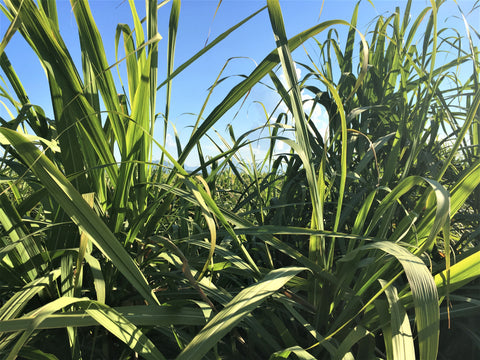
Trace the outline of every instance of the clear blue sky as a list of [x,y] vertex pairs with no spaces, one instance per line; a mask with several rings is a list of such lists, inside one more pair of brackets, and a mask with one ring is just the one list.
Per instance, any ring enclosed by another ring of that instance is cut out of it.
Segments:
[[[214,81],[227,59],[234,57],[249,57],[231,61],[224,75],[240,75],[250,73],[254,67],[254,61],[258,63],[274,48],[275,44],[268,17],[268,12],[264,11],[230,36],[173,81],[171,119],[179,132],[184,145],[190,132],[188,126],[194,123],[195,117],[187,113],[198,113],[207,95],[208,88]],[[211,40],[264,5],[267,1],[255,0],[223,0],[215,19],[214,14],[219,0],[183,0],[180,15],[175,64],[180,65],[203,47],[207,39]],[[335,19],[350,20],[356,1],[348,0],[325,0],[321,15],[322,0],[280,0],[287,32],[289,37],[323,21]],[[32,103],[43,107],[48,116],[52,116],[48,86],[44,72],[34,54],[18,33],[6,48],[6,52],[26,89]],[[132,23],[128,0],[91,0],[90,5],[103,39],[109,62],[114,64],[114,41],[117,23]],[[227,124],[232,123],[237,135],[264,122],[263,109],[252,100],[259,100],[272,108],[276,100],[275,96],[259,85],[250,95],[240,116],[233,120],[233,112],[229,113],[214,127],[223,134]],[[80,65],[80,54],[76,31],[75,20],[68,0],[57,0],[58,11],[61,31],[75,61]],[[400,6],[402,12],[406,0],[373,0],[375,7],[365,0],[361,4],[359,16],[359,31],[366,32],[369,22],[379,15],[387,16],[395,10],[395,6]],[[165,78],[169,11],[171,3],[159,9],[159,32],[163,37],[159,50],[159,83]],[[455,3],[450,0],[440,8],[440,26],[456,24],[461,35],[465,33],[462,22],[451,17],[458,14]],[[217,105],[227,93],[241,78],[233,76],[217,87],[211,99],[205,115]],[[412,12],[417,15],[419,11],[431,3],[425,0],[414,0]],[[158,93],[157,112],[164,112],[164,90]],[[480,30],[479,11],[468,18],[471,25]],[[464,11],[468,12],[475,2],[470,0],[457,0]],[[0,31],[3,35],[9,25],[5,17],[0,16]],[[145,1],[135,1],[140,17],[144,15]],[[294,59],[304,61],[304,52],[301,48],[294,55]],[[307,51],[315,55],[315,43],[309,42],[306,46]],[[0,116],[10,118],[1,106]],[[162,121],[156,128],[160,140]],[[339,28],[340,34],[345,34],[347,29]],[[191,160],[191,165],[197,161]]]

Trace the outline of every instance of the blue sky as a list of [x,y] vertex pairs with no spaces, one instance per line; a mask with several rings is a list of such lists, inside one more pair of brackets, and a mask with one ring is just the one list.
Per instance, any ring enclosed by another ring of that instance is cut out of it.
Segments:
[[[179,131],[181,142],[185,144],[191,131],[189,128],[197,118],[191,114],[198,114],[212,84],[227,60],[234,57],[241,57],[231,60],[224,74],[230,77],[215,89],[206,111],[205,116],[219,103],[232,87],[242,79],[236,75],[248,75],[254,68],[275,46],[267,12],[264,11],[230,36],[177,77],[173,83],[170,119]],[[180,15],[175,62],[175,67],[181,64],[202,48],[207,40],[211,40],[264,5],[266,1],[256,0],[223,0],[215,18],[214,14],[219,0],[183,0]],[[348,0],[326,0],[322,8],[322,0],[280,0],[287,32],[290,37],[323,21],[335,19],[350,20],[356,1]],[[47,115],[52,116],[48,86],[44,72],[34,54],[18,33],[7,46],[6,52],[26,89],[32,103],[43,107]],[[250,95],[238,116],[234,119],[234,114],[238,108],[228,113],[215,127],[224,136],[228,137],[225,128],[231,122],[237,135],[266,122],[262,107],[253,100],[261,101],[270,112],[277,100],[273,93],[258,85]],[[118,0],[91,0],[90,5],[103,39],[109,62],[115,63],[114,43],[116,26],[119,22],[132,24],[128,1]],[[61,32],[73,58],[80,64],[80,54],[74,18],[68,0],[57,0]],[[361,3],[359,15],[359,30],[366,33],[370,21],[379,15],[387,16],[395,10],[395,6],[400,6],[402,12],[405,1],[392,0],[374,1],[375,8],[366,0]],[[165,78],[169,11],[171,5],[167,4],[159,10],[159,32],[163,37],[159,50],[159,83]],[[441,27],[444,21],[449,25],[458,24],[458,32],[465,34],[463,24],[451,16],[458,13],[455,3],[450,0],[440,10]],[[419,11],[431,3],[425,0],[414,0],[412,13],[417,15]],[[467,18],[474,28],[480,29],[480,17],[478,11]],[[165,93],[161,89],[158,95],[157,112],[164,112]],[[464,11],[469,11],[475,2],[468,0],[458,0]],[[305,61],[305,51],[301,48],[294,53],[294,60]],[[0,16],[0,31],[3,35],[9,25],[5,17]],[[313,57],[316,51],[314,42],[307,42],[305,48]],[[135,1],[140,17],[144,15],[144,1]],[[347,27],[339,27],[340,41],[344,41]],[[266,150],[260,143],[255,150],[259,156]],[[173,139],[170,130],[168,150],[173,151]],[[315,114],[319,123],[326,118],[320,111]],[[159,121],[156,129],[159,140],[163,121]],[[9,118],[8,114],[1,105],[0,116]],[[205,144],[206,152],[213,151],[213,146]],[[197,163],[196,159],[189,159],[190,166]],[[322,39],[322,33],[317,39]]]

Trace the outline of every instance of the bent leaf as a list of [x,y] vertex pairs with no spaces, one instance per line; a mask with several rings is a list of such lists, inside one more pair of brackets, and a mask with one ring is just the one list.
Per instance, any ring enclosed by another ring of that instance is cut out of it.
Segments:
[[202,359],[205,354],[225,335],[237,324],[262,303],[266,298],[274,293],[288,282],[294,276],[307,268],[300,267],[289,267],[274,270],[267,274],[263,280],[243,290],[228,303],[223,310],[218,313],[194,338],[181,353],[176,360],[195,359]]

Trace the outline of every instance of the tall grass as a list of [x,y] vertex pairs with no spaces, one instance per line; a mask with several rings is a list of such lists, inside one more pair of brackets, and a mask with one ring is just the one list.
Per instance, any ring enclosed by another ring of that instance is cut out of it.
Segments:
[[[411,1],[388,17],[377,16],[372,31],[364,35],[356,29],[360,6],[356,5],[350,22],[330,19],[287,39],[279,0],[268,0],[266,6],[225,32],[185,63],[175,68],[174,58],[181,2],[172,0],[168,35],[167,78],[157,84],[158,45],[157,14],[166,2],[146,1],[146,19],[140,19],[134,1],[129,1],[133,26],[118,24],[115,47],[123,46],[126,57],[110,65],[87,0],[70,0],[79,35],[82,56],[81,69],[77,68],[60,34],[55,1],[4,0],[1,11],[11,24],[1,45],[0,66],[14,93],[1,92],[17,114],[1,123],[0,142],[5,151],[0,166],[0,300],[0,354],[7,359],[130,359],[139,356],[147,359],[286,358],[317,359],[422,358],[452,357],[447,346],[438,345],[454,341],[446,325],[474,341],[460,349],[465,357],[478,348],[478,333],[463,317],[474,314],[480,301],[474,290],[480,272],[478,245],[478,191],[480,164],[478,157],[478,50],[474,44],[478,34],[465,22],[465,35],[439,28],[438,10],[443,1],[434,1],[415,18],[410,17]],[[171,88],[176,76],[262,10],[268,12],[276,48],[201,121],[175,157],[165,149],[171,110]],[[237,137],[232,127],[229,139],[213,140],[210,129],[264,78],[269,78],[288,111],[270,117],[264,127],[271,147],[265,158],[248,164],[240,157],[255,129]],[[31,105],[21,82],[22,68],[15,71],[7,56],[9,39],[18,31],[37,55],[47,75],[54,115],[50,120],[39,106]],[[318,48],[319,59],[307,52],[308,63],[298,63],[307,73],[298,80],[292,52],[308,40]],[[324,137],[311,118],[315,107],[322,107],[328,114],[328,133]],[[204,157],[200,142],[209,138],[220,152],[213,157]],[[196,150],[201,166],[191,173],[183,169],[188,156]],[[113,75],[116,65],[125,69],[124,89],[117,88]],[[450,62],[437,63],[439,51],[457,54]],[[274,154],[279,141],[290,147],[286,153]],[[161,149],[161,164],[153,163],[153,148]],[[163,126],[163,139],[154,139],[154,126]],[[337,27],[348,28],[346,41],[338,38]],[[157,90],[166,86],[166,99],[156,99]],[[163,118],[156,116],[158,100],[162,103]],[[301,94],[310,93],[314,101],[304,102]],[[293,125],[295,136],[288,135],[287,125]],[[324,41],[314,38],[322,32]]]

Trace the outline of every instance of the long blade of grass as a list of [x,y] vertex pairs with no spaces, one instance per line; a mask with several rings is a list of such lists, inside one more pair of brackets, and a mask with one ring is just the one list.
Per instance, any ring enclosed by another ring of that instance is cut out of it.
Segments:
[[152,42],[150,41],[158,36],[158,8],[156,0],[150,0],[146,2],[147,26],[147,37],[149,44],[147,49],[148,53],[151,57],[150,79],[150,122],[151,134],[153,134],[155,119],[156,121],[156,112],[155,108],[156,102],[156,96],[158,65],[158,46],[156,42]]
[[[198,141],[221,117],[245,95],[249,92],[251,88],[270,72],[280,61],[278,51],[274,50],[268,55],[264,59],[247,78],[233,88],[216,108],[211,112],[193,135],[185,146],[178,160],[179,164],[183,164],[191,151],[195,148]],[[333,20],[324,22],[304,31],[288,40],[288,48],[292,51],[298,47],[307,40],[321,32],[327,28],[334,25],[344,25],[349,26],[348,22],[341,20]]]
[[[392,284],[385,289],[385,292],[390,306],[391,316],[390,326],[391,326],[392,338],[385,338],[386,341],[392,342],[392,347],[393,359],[415,359],[415,350],[412,333],[408,316],[400,300],[396,289]],[[380,280],[381,287],[385,287],[387,283],[385,280]]]
[[355,252],[361,249],[379,249],[395,257],[401,264],[407,277],[412,293],[415,310],[415,318],[419,340],[420,358],[425,359],[436,359],[438,350],[439,338],[439,323],[440,318],[439,314],[437,286],[430,272],[423,262],[416,256],[397,244],[385,241],[380,241],[371,244],[365,245],[349,254],[347,258],[354,255]]
[[147,281],[140,270],[106,225],[95,213],[88,205],[82,197],[60,171],[35,146],[20,134],[8,129],[0,128],[0,132],[18,152],[47,189],[52,197],[59,203],[77,226],[83,231],[88,234],[97,247],[108,257],[109,257],[118,269],[127,279],[144,297],[150,304],[159,304],[154,294]]
[[125,317],[114,309],[102,304],[92,301],[88,305],[84,311],[111,333],[126,344],[134,351],[138,353],[147,360],[161,360],[166,359],[163,355],[146,335]]
[[[24,330],[24,332],[11,351],[9,355],[8,359],[14,359],[22,347],[34,331],[41,329],[56,328],[65,325],[66,321],[70,321],[69,326],[83,326],[99,324],[126,344],[133,350],[141,354],[145,359],[156,360],[165,358],[150,340],[129,319],[120,312],[103,304],[84,298],[63,297],[53,301],[34,311],[29,313],[24,318],[8,321],[0,322],[0,332],[7,332]],[[80,317],[78,313],[69,314],[53,315],[56,311],[74,304],[83,307],[85,312]],[[129,317],[134,320],[144,320],[145,314],[134,314],[145,307],[126,308],[126,313],[131,315]],[[153,324],[151,320],[154,318],[158,321],[162,318],[152,314],[149,323]],[[76,319],[80,322],[71,324]]]
[[60,275],[60,269],[57,269],[44,276],[38,278],[27,284],[6,301],[0,309],[0,319],[2,322],[17,317],[33,297],[53,284]]
[[[167,67],[167,78],[170,78],[172,74],[174,66],[174,61],[176,40],[180,10],[181,0],[173,0],[172,6],[170,14],[169,27],[168,44]],[[172,78],[167,82],[166,93],[166,98],[164,118],[163,146],[165,146],[169,119],[170,105],[171,92],[172,84]]]
[[[278,55],[280,59],[290,95],[290,99],[295,123],[295,131],[296,141],[298,145],[296,150],[301,159],[305,169],[311,195],[312,207],[312,228],[323,230],[323,210],[321,206],[323,202],[317,186],[317,177],[313,165],[310,141],[298,82],[295,66],[292,59],[283,22],[283,18],[278,0],[269,0],[267,3],[271,24],[277,46]],[[310,239],[309,251],[309,255],[312,260],[325,267],[327,266],[325,255],[324,240],[320,237],[314,237]]]
[[125,132],[121,116],[122,112],[112,74],[108,69],[109,67],[106,57],[102,39],[94,20],[88,2],[85,1],[70,0],[77,24],[80,38],[83,39],[84,46],[82,50],[87,54],[93,69],[94,75],[103,100],[106,108],[109,113],[110,122],[121,153],[125,150]]
[[[205,316],[199,308],[194,308],[174,306],[163,306],[161,307],[140,305],[142,306],[130,306],[109,308],[132,324],[139,326],[163,326],[167,327],[172,325],[191,326],[201,326],[205,325]],[[81,310],[50,314],[36,327],[39,330],[64,328],[68,326],[75,327],[89,327],[103,324],[100,322],[84,309]],[[19,318],[1,321],[0,324],[0,332],[3,333],[21,331],[31,327],[35,319],[30,316],[24,316]]]
[[261,304],[267,297],[272,295],[294,276],[307,268],[293,267],[288,268],[280,268],[270,272],[259,282],[243,290],[228,303],[223,310],[218,313],[207,324],[190,342],[177,358],[177,360],[187,359],[189,360],[202,359],[207,352],[225,335],[237,324]]
[[81,301],[85,301],[85,299],[81,299],[64,297],[57,299],[34,311],[29,315],[33,317],[33,321],[29,325],[24,331],[19,339],[17,340],[9,354],[6,358],[6,360],[12,360],[17,359],[18,353],[28,340],[31,336],[33,332],[37,330],[38,326],[50,315],[55,312],[63,308]]

